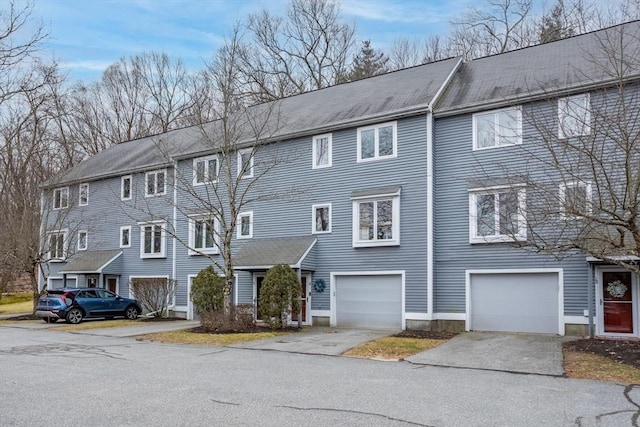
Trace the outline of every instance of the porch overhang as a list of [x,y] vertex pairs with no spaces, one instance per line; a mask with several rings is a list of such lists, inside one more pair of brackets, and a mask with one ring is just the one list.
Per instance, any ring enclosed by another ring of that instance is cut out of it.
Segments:
[[[613,256],[609,258],[612,260],[618,261],[630,264],[636,264],[640,263],[640,257],[632,255],[625,256]],[[596,257],[588,256],[586,260],[588,264],[611,264],[611,262],[606,260],[601,259]]]
[[315,270],[315,264],[313,254],[313,248],[318,240],[313,236],[297,236],[289,237],[256,239],[246,242],[238,252],[234,258],[234,269],[247,271],[266,270],[278,264],[285,264],[295,269]]
[[101,274],[115,261],[124,253],[120,250],[101,250],[99,251],[89,251],[77,253],[70,258],[66,266],[60,269],[60,273],[67,274]]

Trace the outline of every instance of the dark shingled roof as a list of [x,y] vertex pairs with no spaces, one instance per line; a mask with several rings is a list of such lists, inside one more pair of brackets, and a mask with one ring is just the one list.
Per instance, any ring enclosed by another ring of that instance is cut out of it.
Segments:
[[102,250],[98,251],[84,251],[74,254],[69,260],[66,266],[65,266],[59,271],[66,274],[73,273],[99,273],[122,254],[122,250]]
[[[473,60],[463,64],[434,108],[435,117],[446,115],[458,114],[466,110],[478,110],[493,106],[506,105],[537,97],[545,97],[550,93],[558,91],[577,91],[616,80],[615,76],[621,71],[629,78],[640,78],[640,20],[629,23],[549,43]],[[621,50],[627,63],[620,65]]]
[[[244,135],[237,139],[246,143],[251,141],[251,127],[249,121],[259,125],[269,123],[260,135],[261,139],[280,140],[319,133],[405,115],[426,111],[460,63],[459,57],[423,65],[285,98],[277,101],[252,107],[245,117],[240,117],[237,121],[243,121],[248,125],[240,128]],[[211,145],[203,137],[201,127],[194,126],[122,143],[102,151],[80,163],[45,185],[49,187],[66,183],[92,180],[160,167],[171,164],[171,159],[192,156],[212,151]],[[219,140],[215,135],[221,135],[220,121],[207,123],[204,128],[210,140]]]
[[234,258],[234,268],[241,270],[249,270],[255,268],[267,268],[279,264],[285,264],[295,268],[299,268],[305,257],[317,242],[315,236],[299,236],[294,237],[255,239],[247,242],[243,245]]

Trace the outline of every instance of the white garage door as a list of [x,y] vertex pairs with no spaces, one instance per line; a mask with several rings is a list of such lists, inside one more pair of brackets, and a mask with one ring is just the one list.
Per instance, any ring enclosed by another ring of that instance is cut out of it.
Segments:
[[470,330],[541,333],[559,334],[559,273],[502,273],[498,274],[470,274]]
[[348,327],[382,329],[402,329],[402,280],[400,275],[373,275],[371,276],[336,276],[335,283],[336,327]]

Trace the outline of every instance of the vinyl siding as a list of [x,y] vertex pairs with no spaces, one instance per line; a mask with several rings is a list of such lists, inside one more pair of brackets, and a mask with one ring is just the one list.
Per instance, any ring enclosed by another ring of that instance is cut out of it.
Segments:
[[[332,203],[332,233],[316,235],[317,243],[303,266],[314,271],[312,280],[321,278],[330,284],[330,273],[344,271],[406,270],[406,309],[412,312],[426,312],[426,117],[420,116],[398,121],[398,157],[357,164],[356,128],[333,132],[332,168],[312,169],[312,137],[307,137],[261,147],[256,157],[255,174],[260,174],[261,162],[277,157],[284,161],[257,182],[254,194],[269,197],[246,206],[242,211],[253,211],[253,238],[311,235],[312,229],[312,204]],[[402,187],[400,199],[400,246],[367,248],[352,248],[352,191],[397,184]],[[178,245],[177,254],[177,279],[194,274],[211,263],[205,256],[190,256],[183,245]],[[253,302],[253,282],[251,274],[241,273],[238,277],[238,303]],[[328,288],[322,294],[312,293],[312,310],[330,310],[330,294]],[[186,217],[180,213],[179,232],[180,239],[188,239]],[[181,192],[179,204],[183,213],[192,209],[186,195]],[[179,169],[187,176],[192,166],[191,160],[180,162]],[[233,253],[251,240],[233,240]],[[186,304],[186,292],[178,291],[177,304]]]
[[[469,244],[469,189],[479,186],[478,181],[498,182],[505,177],[511,182],[517,182],[516,173],[527,174],[534,180],[544,176],[557,185],[558,176],[530,159],[536,156],[544,156],[539,135],[528,118],[536,117],[554,122],[556,113],[551,102],[523,106],[523,145],[472,151],[472,114],[467,114],[455,117],[436,119],[435,138],[437,142],[434,155],[435,161],[434,220],[434,253],[435,257],[434,280],[434,312],[465,313],[465,269],[507,269],[562,268],[564,277],[564,296],[565,314],[579,316],[587,306],[587,267],[584,254],[576,253],[560,261],[548,255],[535,253],[531,250],[517,248],[511,243]],[[536,203],[536,191],[527,191],[527,207]],[[528,156],[522,156],[524,149]]]

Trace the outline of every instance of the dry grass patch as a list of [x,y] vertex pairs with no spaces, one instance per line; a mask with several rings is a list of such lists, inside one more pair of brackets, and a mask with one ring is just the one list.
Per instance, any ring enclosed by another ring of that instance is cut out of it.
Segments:
[[24,301],[4,304],[0,304],[0,314],[13,314],[32,313],[33,309],[33,303],[31,299]]
[[435,347],[447,341],[446,340],[436,339],[408,338],[400,337],[385,337],[365,343],[344,353],[345,356],[364,358],[388,360],[400,360],[415,354]]
[[56,327],[55,328],[56,331],[65,331],[63,332],[86,330],[119,327],[123,327],[135,325],[140,325],[140,322],[135,320],[115,320],[93,321],[85,321],[81,323],[73,325],[72,324]]
[[172,331],[141,335],[137,336],[136,339],[141,340],[146,340],[165,343],[186,344],[212,345],[219,346],[224,346],[243,342],[247,342],[276,337],[286,334],[283,332],[270,332],[240,333],[220,334],[197,332],[190,330],[180,330],[176,331]]
[[564,350],[564,368],[568,377],[579,379],[587,379],[603,381],[609,381],[627,384],[640,384],[640,370],[630,366],[613,361],[604,357],[593,354]]

